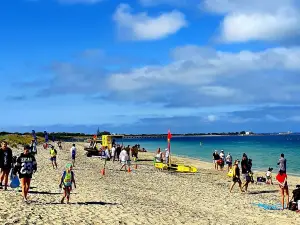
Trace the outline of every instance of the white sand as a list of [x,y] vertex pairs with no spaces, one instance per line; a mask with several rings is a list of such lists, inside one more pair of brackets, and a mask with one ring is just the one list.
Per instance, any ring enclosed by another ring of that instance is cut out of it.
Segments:
[[[36,192],[29,194],[30,204],[23,204],[21,194],[10,189],[6,192],[0,190],[0,201],[2,205],[0,209],[0,224],[110,224],[250,224],[300,224],[300,217],[298,213],[287,210],[279,211],[273,211],[263,210],[251,204],[260,202],[274,204],[279,203],[278,185],[250,185],[248,193],[240,194],[236,186],[232,194],[228,193],[231,179],[226,177],[226,173],[212,170],[212,164],[189,159],[175,157],[172,159],[195,165],[199,168],[199,173],[193,175],[162,172],[155,170],[152,163],[152,153],[140,153],[140,159],[146,159],[151,161],[140,161],[138,168],[130,173],[119,172],[120,164],[108,162],[106,173],[104,177],[99,173],[104,161],[97,158],[89,158],[84,155],[83,144],[77,144],[77,164],[74,170],[78,187],[71,196],[71,205],[60,204],[61,195],[58,191],[60,176],[66,163],[70,161],[70,144],[64,144],[62,151],[58,150],[58,170],[53,170],[49,157],[49,151],[40,148],[37,156],[38,164],[38,171],[33,178],[31,191]],[[289,177],[290,191],[293,190],[299,179]]]

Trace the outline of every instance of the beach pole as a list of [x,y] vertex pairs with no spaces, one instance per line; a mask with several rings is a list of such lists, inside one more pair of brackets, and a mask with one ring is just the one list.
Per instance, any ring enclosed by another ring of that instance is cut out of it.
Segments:
[[170,167],[171,165],[171,159],[170,146],[171,148],[170,141],[172,136],[169,128],[167,138],[168,142],[168,146],[169,156],[168,163]]

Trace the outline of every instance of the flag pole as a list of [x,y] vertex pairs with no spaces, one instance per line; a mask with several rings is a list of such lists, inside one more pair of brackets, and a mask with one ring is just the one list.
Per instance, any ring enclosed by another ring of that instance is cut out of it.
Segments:
[[168,148],[169,154],[169,158],[168,163],[170,167],[171,165],[171,155],[170,151],[171,147],[170,143],[171,137],[171,133],[169,128],[167,137],[168,143]]

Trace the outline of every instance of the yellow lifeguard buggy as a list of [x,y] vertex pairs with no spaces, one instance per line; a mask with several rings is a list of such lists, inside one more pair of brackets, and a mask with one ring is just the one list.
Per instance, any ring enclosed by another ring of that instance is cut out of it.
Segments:
[[125,136],[121,135],[102,135],[102,146],[106,147],[107,145],[108,149],[111,149],[113,144],[123,144],[123,137]]

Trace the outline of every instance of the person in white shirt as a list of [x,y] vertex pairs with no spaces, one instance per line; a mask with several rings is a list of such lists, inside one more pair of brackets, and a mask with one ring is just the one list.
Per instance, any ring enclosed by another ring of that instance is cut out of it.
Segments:
[[105,146],[105,156],[104,156],[106,160],[109,160],[111,158],[109,150],[107,146]]
[[76,144],[73,144],[70,150],[72,160],[73,168],[75,165],[76,151],[77,151],[75,145]]
[[222,171],[224,166],[225,161],[225,157],[224,150],[221,150],[220,155],[220,159],[222,160],[222,164],[220,166]]
[[[129,157],[129,156],[125,148],[123,148],[119,156],[120,161],[122,165],[121,170],[120,168],[120,172],[125,166],[125,172],[127,171],[127,167],[126,167],[128,163]],[[129,164],[128,166],[130,166]]]
[[156,153],[155,160],[155,162],[161,163],[163,160],[162,156],[162,152],[161,151],[159,147]]
[[170,153],[168,148],[166,148],[165,151],[165,163],[168,164],[169,162],[169,157]]
[[226,157],[226,163],[228,166],[228,173],[231,168],[232,170],[232,157],[228,151],[228,155]]
[[115,145],[113,145],[111,149],[111,156],[113,160],[113,163],[115,161],[115,157],[116,151]]
[[269,184],[273,185],[272,178],[272,170],[274,169],[269,167],[268,171],[266,173],[266,183]]

